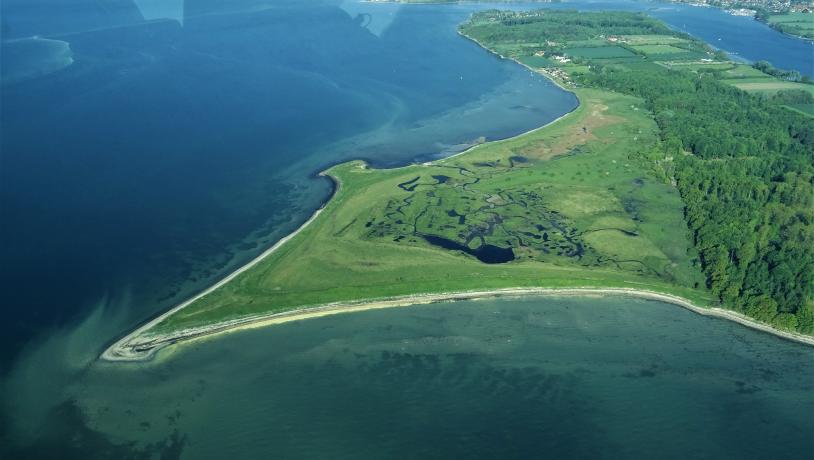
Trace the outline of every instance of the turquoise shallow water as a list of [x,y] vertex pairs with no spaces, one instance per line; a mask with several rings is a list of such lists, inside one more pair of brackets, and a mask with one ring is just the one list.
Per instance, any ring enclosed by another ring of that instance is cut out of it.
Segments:
[[79,396],[75,403],[87,414],[87,426],[106,435],[97,439],[88,431],[80,434],[96,450],[109,443],[136,442],[135,449],[161,445],[173,432],[182,458],[528,458],[543,455],[550,458],[804,458],[814,445],[814,350],[720,320],[703,317],[673,305],[622,297],[604,298],[537,298],[475,301],[373,311],[315,319],[242,332],[180,347],[154,363],[130,366],[94,365],[71,391]]

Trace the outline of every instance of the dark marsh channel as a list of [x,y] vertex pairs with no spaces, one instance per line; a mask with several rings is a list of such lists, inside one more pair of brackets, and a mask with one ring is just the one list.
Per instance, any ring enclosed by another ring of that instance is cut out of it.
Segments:
[[443,237],[432,235],[421,235],[428,243],[445,249],[464,252],[475,257],[480,261],[489,264],[496,264],[509,262],[516,259],[512,248],[504,248],[489,244],[482,244],[478,247],[474,249],[466,245],[448,239]]

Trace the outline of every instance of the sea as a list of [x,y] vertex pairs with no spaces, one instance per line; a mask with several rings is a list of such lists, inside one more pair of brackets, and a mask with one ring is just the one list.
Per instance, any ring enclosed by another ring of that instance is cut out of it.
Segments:
[[814,447],[814,354],[810,349],[664,304],[624,298],[515,299],[434,305],[336,316],[234,334],[181,347],[149,364],[111,365],[96,359],[114,339],[234,270],[304,222],[330,196],[330,183],[316,174],[332,164],[360,157],[381,168],[453,155],[475,143],[513,136],[548,122],[575,108],[576,98],[541,76],[491,54],[456,34],[456,26],[476,10],[491,8],[623,9],[646,12],[745,61],[767,60],[776,66],[814,75],[813,43],[783,35],[752,19],[689,5],[626,1],[571,1],[555,4],[479,4],[415,5],[335,0],[4,0],[0,7],[0,295],[4,321],[0,325],[0,458],[374,458],[579,456],[791,458]]

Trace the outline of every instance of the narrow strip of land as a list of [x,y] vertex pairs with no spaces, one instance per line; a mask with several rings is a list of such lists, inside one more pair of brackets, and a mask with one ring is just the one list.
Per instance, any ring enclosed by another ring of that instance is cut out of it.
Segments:
[[778,330],[732,311],[719,308],[704,308],[695,305],[687,299],[667,294],[630,288],[596,288],[586,287],[565,289],[549,288],[518,288],[403,296],[389,299],[363,300],[354,302],[323,305],[281,313],[262,315],[147,337],[140,337],[141,329],[133,332],[106,350],[102,358],[108,361],[145,361],[153,358],[159,350],[175,344],[237,331],[338,314],[349,313],[380,309],[435,303],[507,297],[603,296],[624,296],[658,301],[679,306],[704,316],[719,318],[735,322],[744,326],[788,340],[814,346],[814,337]]
[[[144,324],[120,339],[106,349],[101,356],[104,360],[113,361],[127,361],[144,359],[137,353],[132,357],[134,346],[140,336],[157,325],[170,316],[228,283],[244,272],[250,269],[295,237],[318,218],[325,208],[324,204],[315,211],[307,221],[291,233],[282,238],[271,247],[247,263],[206,289]],[[340,189],[341,183],[334,178],[334,194]],[[146,357],[150,357],[155,353],[156,349]],[[323,172],[319,176],[326,176]]]

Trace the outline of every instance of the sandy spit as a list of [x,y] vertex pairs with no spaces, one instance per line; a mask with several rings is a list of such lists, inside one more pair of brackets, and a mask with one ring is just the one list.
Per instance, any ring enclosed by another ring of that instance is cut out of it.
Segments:
[[104,352],[101,358],[107,361],[148,361],[155,357],[157,351],[172,345],[236,331],[338,314],[432,303],[503,297],[548,296],[598,296],[617,295],[661,301],[682,307],[702,315],[730,320],[750,328],[798,343],[814,346],[814,337],[776,329],[739,313],[719,308],[706,308],[697,306],[685,298],[651,291],[628,288],[587,288],[516,288],[402,296],[383,299],[333,303],[286,312],[250,316],[199,327],[181,330],[166,334],[150,334],[148,330],[151,322],[120,340]]

